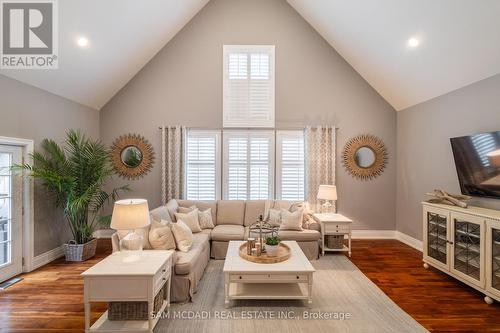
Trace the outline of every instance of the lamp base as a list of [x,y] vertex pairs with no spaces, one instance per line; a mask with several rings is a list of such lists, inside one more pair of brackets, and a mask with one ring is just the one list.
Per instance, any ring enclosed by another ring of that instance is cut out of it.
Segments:
[[140,260],[141,255],[143,248],[143,236],[137,233],[133,230],[130,230],[128,234],[120,240],[119,244],[120,246],[120,251],[123,255],[122,259],[124,263],[125,262],[135,262]]
[[321,213],[332,213],[332,205],[329,200],[325,200],[325,201],[321,206]]

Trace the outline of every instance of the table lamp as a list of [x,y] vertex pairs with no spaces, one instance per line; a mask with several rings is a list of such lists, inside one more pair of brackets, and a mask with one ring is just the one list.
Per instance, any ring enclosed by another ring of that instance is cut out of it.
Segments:
[[320,185],[318,190],[317,199],[323,200],[325,201],[322,205],[322,211],[323,213],[330,212],[332,205],[329,201],[337,200],[337,193],[336,186],[332,185]]
[[147,200],[143,199],[127,199],[123,200],[115,201],[110,228],[117,230],[126,230],[130,231],[120,240],[120,251],[141,251],[143,247],[143,236],[137,233],[136,229],[144,228],[150,224],[150,215]]

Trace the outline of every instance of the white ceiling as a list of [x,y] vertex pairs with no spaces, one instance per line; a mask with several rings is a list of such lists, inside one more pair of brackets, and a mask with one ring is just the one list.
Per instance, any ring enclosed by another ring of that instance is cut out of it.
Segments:
[[[494,0],[287,0],[395,109],[399,110],[422,102],[491,76],[500,73],[500,0]],[[407,40],[414,36],[420,40],[420,45],[414,49],[407,47]]]
[[[500,73],[500,0],[286,0],[395,108],[400,110],[496,74]],[[88,106],[99,109],[112,97],[206,4],[209,0],[150,0],[146,1],[128,0],[59,0],[59,70],[1,70],[0,73]],[[76,39],[81,35],[90,39],[90,46],[84,50],[76,46]],[[406,45],[409,37],[417,37],[421,44],[413,50]]]
[[[58,0],[59,12],[59,70],[1,70],[0,73],[10,77],[99,110],[110,99],[209,1],[207,0],[150,0],[146,1],[130,0]],[[76,41],[81,34],[90,40],[89,48],[81,49],[76,45]]]

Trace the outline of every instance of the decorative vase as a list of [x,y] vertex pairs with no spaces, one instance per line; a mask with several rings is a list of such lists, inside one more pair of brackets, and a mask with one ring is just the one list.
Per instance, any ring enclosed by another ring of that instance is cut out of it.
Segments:
[[66,261],[84,261],[94,256],[96,252],[97,240],[95,238],[84,244],[77,244],[73,239],[66,244],[64,244],[64,249],[65,257]]
[[266,245],[266,250],[267,256],[272,257],[276,257],[278,255],[279,245],[279,244],[277,245]]

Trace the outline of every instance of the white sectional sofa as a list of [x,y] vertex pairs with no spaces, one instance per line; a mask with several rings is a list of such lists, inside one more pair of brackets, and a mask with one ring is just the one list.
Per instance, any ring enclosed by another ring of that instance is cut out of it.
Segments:
[[[193,234],[193,247],[187,252],[176,251],[173,263],[171,297],[172,302],[184,302],[190,300],[201,278],[210,258],[217,259],[224,259],[226,254],[229,241],[234,240],[245,240],[249,234],[249,226],[265,213],[266,200],[260,200],[253,201],[233,200],[205,201],[179,200],[173,199],[165,205],[152,210],[151,215],[156,219],[160,219],[176,223],[175,214],[179,207],[190,207],[195,206],[202,211],[211,208],[212,217],[215,227],[211,229],[204,229],[200,232]],[[281,240],[295,240],[310,260],[318,259],[320,238],[319,225],[310,218],[303,225],[303,230],[299,231],[291,230],[279,230],[278,235]],[[293,202],[281,201],[274,201],[271,206],[286,208],[291,206]],[[117,233],[112,238],[114,252],[120,248]]]

